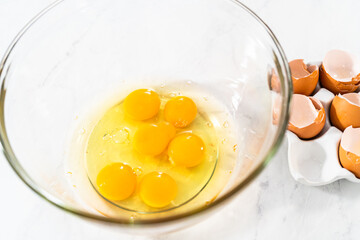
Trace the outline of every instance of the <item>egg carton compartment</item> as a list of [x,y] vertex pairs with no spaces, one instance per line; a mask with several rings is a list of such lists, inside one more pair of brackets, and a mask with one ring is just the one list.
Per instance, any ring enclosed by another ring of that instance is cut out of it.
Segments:
[[[313,138],[308,140],[302,139],[288,129],[286,134],[288,142],[288,159],[289,169],[292,176],[296,181],[309,186],[319,186],[329,184],[340,179],[346,179],[352,182],[360,183],[360,180],[350,171],[342,167],[338,154],[342,131],[331,125],[330,118],[330,107],[335,95],[330,91],[325,88],[322,88],[319,81],[316,88],[311,96],[319,100],[322,104],[325,110],[326,118],[325,126],[319,134]],[[308,64],[316,65],[321,66],[321,62],[312,62]]]

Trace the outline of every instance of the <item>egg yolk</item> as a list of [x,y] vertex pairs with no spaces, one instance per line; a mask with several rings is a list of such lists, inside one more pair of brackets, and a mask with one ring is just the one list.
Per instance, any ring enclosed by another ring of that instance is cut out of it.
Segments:
[[139,127],[134,136],[134,142],[133,140],[134,147],[137,151],[141,153],[146,155],[155,156],[161,154],[165,150],[168,145],[169,141],[174,137],[175,133],[175,128],[167,123],[162,123],[157,125],[155,124],[145,124]]
[[170,140],[174,138],[176,134],[176,130],[174,126],[167,122],[163,122],[158,124],[159,127],[164,129],[164,131],[166,131],[168,135],[169,139]]
[[117,201],[126,199],[132,195],[136,187],[136,176],[131,167],[122,163],[114,163],[109,165],[108,165],[101,170],[98,175],[96,181],[100,194],[107,198],[107,199]]
[[170,204],[170,202],[174,200],[177,194],[177,185],[174,179],[165,173],[159,172],[151,172],[143,177],[142,182],[141,180],[139,192],[140,197],[144,203],[151,207],[158,208],[164,207]]
[[139,89],[134,91],[127,96],[124,101],[124,109],[127,115],[131,118],[135,120],[144,120],[149,119],[153,117],[158,113],[160,106],[160,100],[159,95],[155,92],[149,89]]
[[164,110],[164,114],[165,120],[169,122],[176,127],[181,128],[183,128],[189,125],[195,118],[197,113],[197,109],[196,105],[190,98],[182,96],[178,96],[171,99],[166,103]]
[[190,167],[194,167],[200,164],[204,157],[205,147],[204,143],[201,138],[196,135],[189,133],[184,133],[175,137],[170,143],[168,149],[169,160],[174,164],[179,166]]

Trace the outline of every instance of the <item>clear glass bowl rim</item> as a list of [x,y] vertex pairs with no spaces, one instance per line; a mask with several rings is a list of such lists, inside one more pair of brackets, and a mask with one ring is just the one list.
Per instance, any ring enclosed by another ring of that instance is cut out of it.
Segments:
[[[143,220],[136,221],[136,224],[147,225],[177,221],[186,218],[197,216],[221,206],[233,198],[243,190],[248,184],[254,180],[267,165],[278,149],[284,137],[289,117],[289,109],[292,93],[292,89],[291,76],[287,60],[283,50],[279,42],[271,30],[262,19],[251,10],[238,0],[228,0],[233,2],[251,16],[261,25],[271,38],[280,56],[276,66],[279,74],[279,79],[281,83],[281,88],[282,100],[281,104],[282,110],[279,120],[279,127],[276,132],[275,139],[269,151],[265,156],[252,171],[245,180],[240,183],[230,191],[207,206],[201,207],[185,213],[157,219]],[[0,63],[0,80],[2,81],[0,95],[0,139],[3,149],[3,153],[12,168],[22,181],[39,196],[55,206],[70,213],[94,220],[105,222],[114,223],[122,225],[134,225],[134,223],[128,219],[119,219],[106,217],[89,213],[72,207],[53,196],[34,182],[18,161],[9,143],[5,126],[4,113],[4,104],[6,92],[6,74],[4,68],[12,51],[20,39],[33,24],[45,14],[62,2],[67,0],[57,0],[44,9],[25,25],[21,31],[15,37],[5,53]]]

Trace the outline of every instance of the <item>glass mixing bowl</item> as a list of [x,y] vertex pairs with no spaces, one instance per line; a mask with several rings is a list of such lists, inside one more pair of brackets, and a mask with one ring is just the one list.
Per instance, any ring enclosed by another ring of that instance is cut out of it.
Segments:
[[[224,0],[85,0],[75,1],[66,0],[55,2],[32,20],[18,35],[9,48],[0,65],[1,94],[0,119],[1,140],[5,156],[17,174],[33,191],[52,204],[66,211],[109,225],[142,231],[171,231],[199,221],[226,203],[237,194],[262,171],[277,149],[283,137],[287,124],[291,85],[288,64],[282,49],[272,32],[256,15],[238,1]],[[223,125],[236,135],[236,144],[231,146],[236,154],[236,159],[219,159],[218,171],[231,173],[220,193],[216,194],[212,200],[161,213],[140,215],[125,212],[104,214],[109,206],[89,206],[93,192],[82,193],[83,186],[74,186],[72,179],[83,170],[81,156],[74,158],[79,164],[72,173],[67,168],[72,150],[89,130],[86,125],[87,113],[95,109],[102,109],[107,99],[112,98],[130,87],[171,86],[175,81],[191,89],[193,85],[203,88],[211,96],[223,105],[234,124],[230,126]],[[270,82],[275,79],[278,86],[272,90]],[[277,118],[273,121],[274,111]]]

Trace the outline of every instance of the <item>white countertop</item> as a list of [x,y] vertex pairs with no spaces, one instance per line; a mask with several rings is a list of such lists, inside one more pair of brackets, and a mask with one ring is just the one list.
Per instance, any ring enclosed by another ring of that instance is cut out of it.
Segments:
[[[215,215],[193,227],[174,233],[157,237],[155,239],[169,240],[186,239],[322,239],[358,239],[360,232],[360,185],[343,180],[323,187],[309,187],[296,183],[292,178],[288,170],[286,151],[286,142],[265,171],[231,204]],[[354,0],[341,1],[337,0],[242,0],[272,28],[286,52],[288,59],[301,58],[308,60],[321,60],[327,50],[338,48],[344,49],[360,55],[360,1]],[[0,179],[2,183],[2,193],[0,199],[0,239],[8,240],[43,239],[78,239],[142,239],[147,238],[127,235],[104,228],[57,209],[36,195],[22,183],[1,155],[0,164]],[[14,36],[27,21],[40,10],[49,4],[53,0],[0,0],[0,54],[2,55]]]

